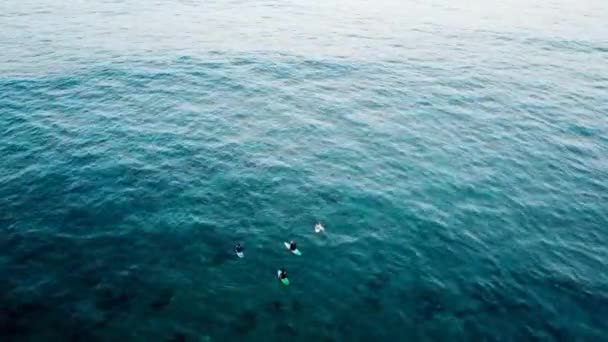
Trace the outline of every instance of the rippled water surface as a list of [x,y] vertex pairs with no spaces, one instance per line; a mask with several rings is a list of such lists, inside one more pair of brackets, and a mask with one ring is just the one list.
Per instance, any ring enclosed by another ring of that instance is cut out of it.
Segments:
[[[504,1],[294,1],[4,0],[0,8],[0,341],[442,341],[608,340],[608,2],[602,0]],[[281,245],[284,240],[296,239],[303,256],[291,256]],[[285,288],[275,278],[278,267],[286,267],[292,284]],[[231,250],[237,240],[245,245],[246,258],[238,260]],[[313,226],[318,219],[326,225],[326,235],[313,234]]]

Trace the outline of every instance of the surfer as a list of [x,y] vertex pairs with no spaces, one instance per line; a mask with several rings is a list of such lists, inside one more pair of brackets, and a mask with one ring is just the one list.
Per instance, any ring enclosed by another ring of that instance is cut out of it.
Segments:
[[315,224],[314,229],[315,232],[318,233],[324,232],[325,229],[324,229],[323,225],[319,222]]
[[288,286],[290,283],[286,272],[285,269],[282,268],[277,271],[277,276],[279,280],[280,280],[282,284]]
[[235,251],[238,257],[243,258],[244,256],[244,249],[241,245],[240,243],[237,243],[235,247]]
[[298,250],[296,243],[293,240],[289,242],[284,242],[284,245],[286,249],[295,255],[301,256],[299,255],[303,254]]

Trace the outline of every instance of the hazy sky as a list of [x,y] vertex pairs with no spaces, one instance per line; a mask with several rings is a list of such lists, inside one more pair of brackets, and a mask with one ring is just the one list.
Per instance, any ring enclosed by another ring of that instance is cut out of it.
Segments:
[[437,44],[436,35],[466,42],[468,37],[488,35],[504,39],[540,39],[575,42],[608,48],[608,0],[513,0],[497,1],[475,0],[462,1],[446,0],[329,0],[323,1],[301,0],[223,0],[219,1],[133,0],[102,1],[98,0],[65,1],[45,0],[5,0],[0,2],[0,57],[7,62],[5,68],[21,62],[24,58],[33,64],[39,58],[77,49],[104,56],[122,56],[130,54],[198,54],[214,51],[237,53],[262,51],[287,54],[371,58],[381,57],[398,58],[408,50],[416,49],[423,50],[426,44]]

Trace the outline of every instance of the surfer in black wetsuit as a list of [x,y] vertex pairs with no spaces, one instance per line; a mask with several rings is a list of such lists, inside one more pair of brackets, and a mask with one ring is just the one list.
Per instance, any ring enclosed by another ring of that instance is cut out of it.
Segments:
[[280,271],[279,278],[282,279],[286,279],[287,277],[287,271],[286,273],[285,269],[280,269]]

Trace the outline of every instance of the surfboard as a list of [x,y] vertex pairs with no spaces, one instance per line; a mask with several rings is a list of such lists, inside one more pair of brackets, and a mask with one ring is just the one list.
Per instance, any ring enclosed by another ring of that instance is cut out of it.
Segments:
[[294,254],[299,256],[303,254],[299,251],[300,250],[296,248],[296,249],[292,251],[290,248],[290,243],[288,242],[284,242],[285,247],[291,252]]
[[281,270],[278,270],[277,273],[277,277],[281,282],[282,283],[287,286],[290,284],[289,279],[287,278],[281,279],[280,274],[281,274]]

